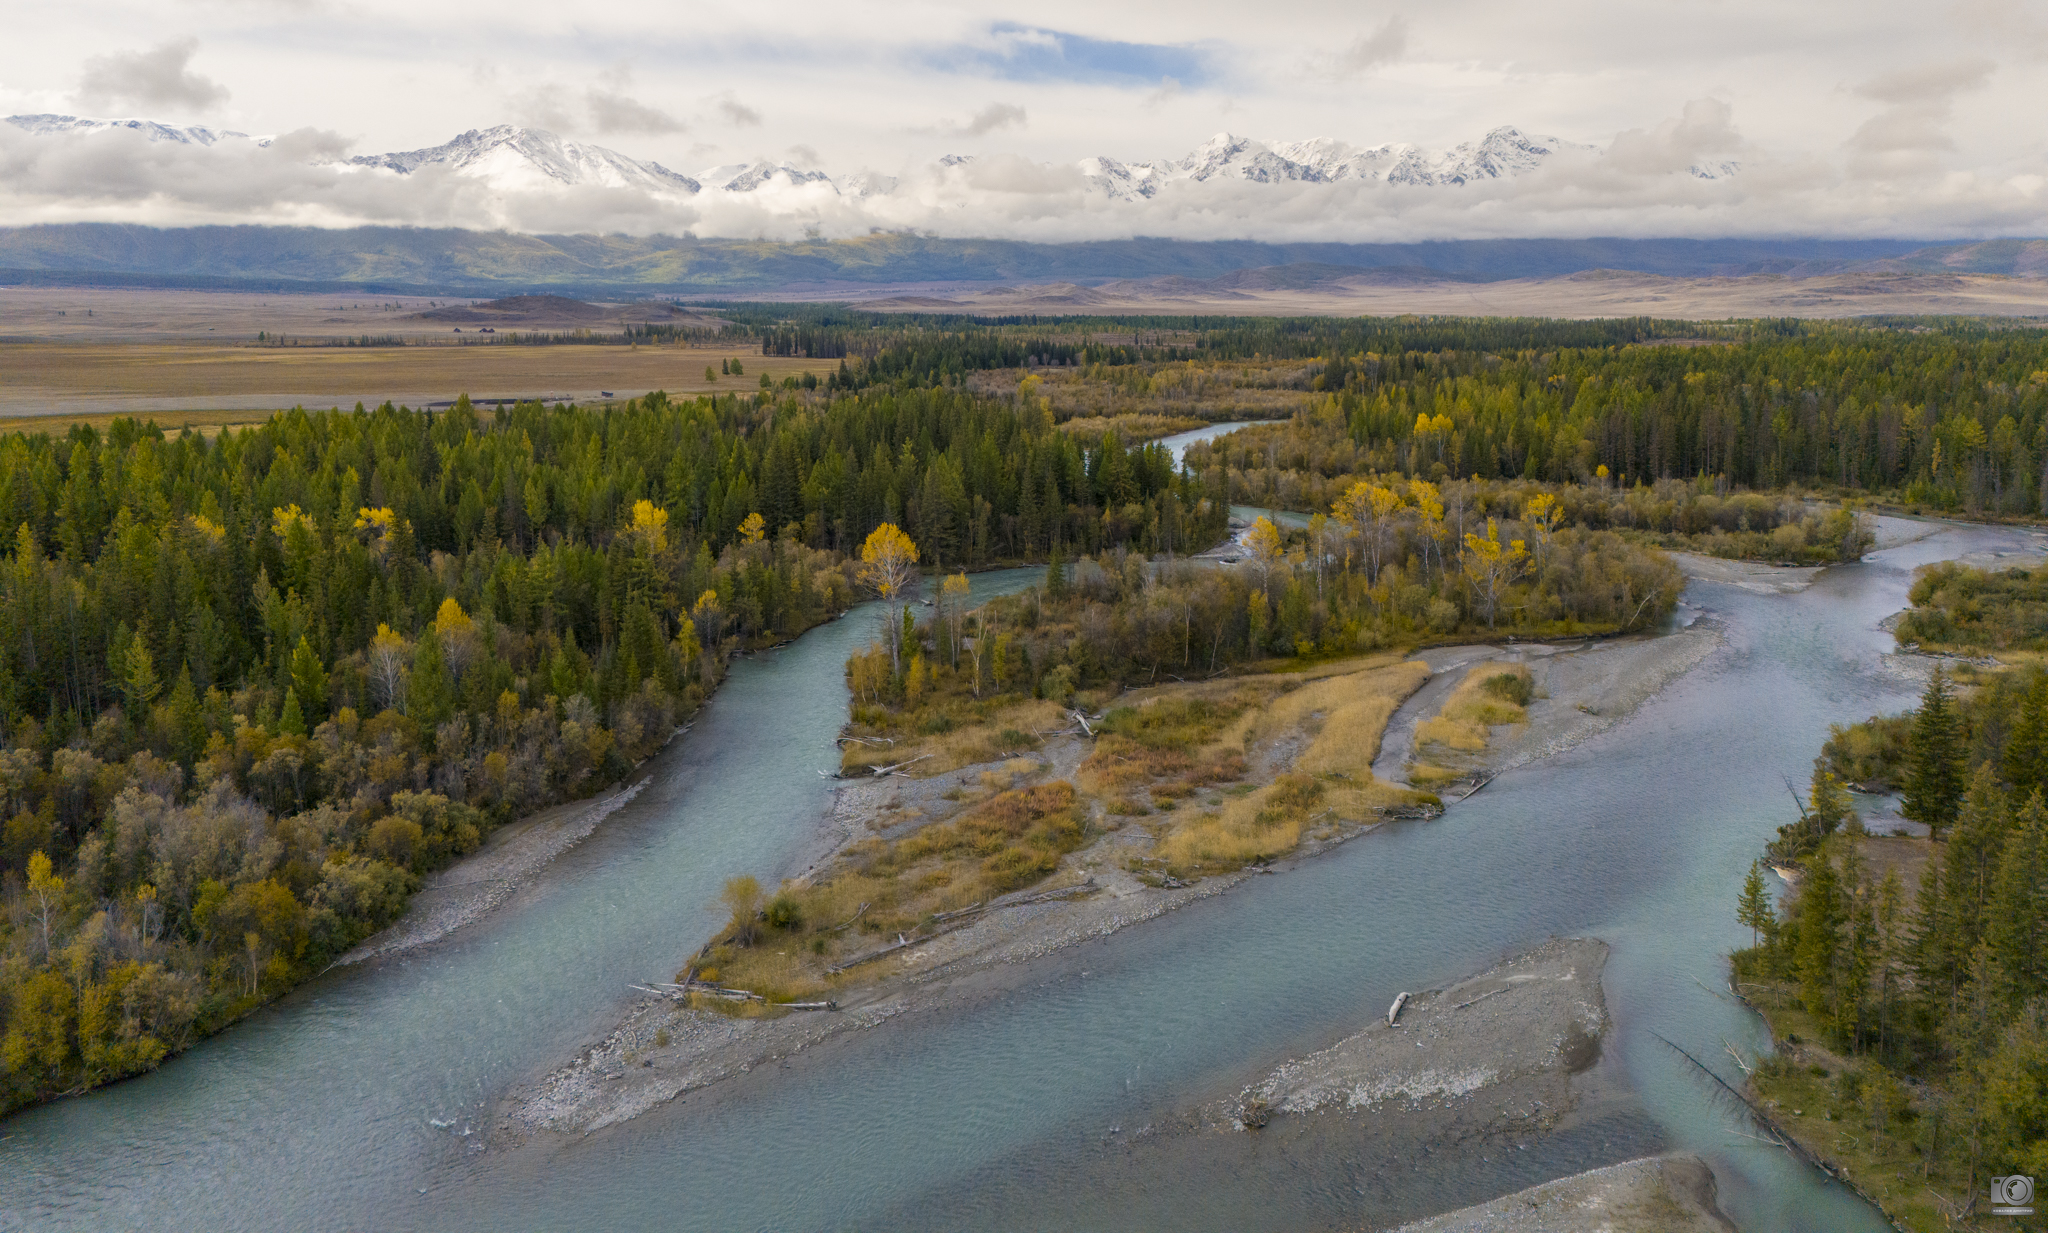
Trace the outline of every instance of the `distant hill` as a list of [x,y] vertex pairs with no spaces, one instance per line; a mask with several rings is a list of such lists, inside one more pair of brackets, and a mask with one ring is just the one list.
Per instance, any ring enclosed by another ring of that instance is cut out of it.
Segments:
[[1528,239],[1377,244],[1209,242],[1150,239],[1054,244],[879,234],[856,240],[785,243],[658,237],[563,235],[379,227],[335,229],[242,226],[161,229],[119,224],[63,224],[0,229],[0,282],[57,285],[183,286],[282,290],[363,289],[398,293],[744,296],[904,284],[1093,283],[1173,277],[1208,280],[1271,267],[1322,267],[1297,273],[1319,281],[1341,270],[1407,280],[1440,277],[1473,281],[1549,277],[1602,268],[1677,276],[1908,270],[2036,276],[2048,273],[2048,241],[2011,239],[1935,245],[1909,240]]

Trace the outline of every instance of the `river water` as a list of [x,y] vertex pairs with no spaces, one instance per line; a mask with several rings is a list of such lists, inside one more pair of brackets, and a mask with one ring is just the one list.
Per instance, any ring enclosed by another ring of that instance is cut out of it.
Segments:
[[[1623,723],[1566,754],[1508,774],[1437,822],[1389,825],[1302,866],[1056,957],[1019,988],[840,1040],[784,1074],[685,1099],[618,1128],[557,1148],[482,1153],[473,1129],[491,1099],[607,1030],[627,1003],[626,982],[666,976],[721,919],[715,891],[735,871],[781,876],[813,837],[844,707],[843,658],[874,634],[874,615],[860,611],[772,654],[739,662],[693,731],[651,762],[648,788],[495,914],[414,955],[330,974],[147,1076],[0,1123],[0,1229],[361,1229],[1288,1228],[1373,1225],[1375,1216],[1462,1203],[1659,1145],[1701,1152],[1720,1175],[1724,1205],[1744,1229],[1884,1229],[1860,1200],[1747,1139],[1652,1032],[1731,1072],[1722,1044],[1761,1047],[1761,1026],[1721,993],[1725,951],[1745,941],[1732,909],[1748,861],[1790,810],[1781,775],[1803,782],[1828,725],[1912,704],[1914,684],[1884,669],[1881,619],[1902,606],[1913,566],[1966,553],[2036,548],[2025,531],[1956,527],[1825,574],[1808,592],[1781,597],[1695,582],[1684,615],[1720,628],[1726,646]],[[1557,934],[1599,935],[1613,946],[1605,983],[1615,1022],[1606,1064],[1638,1093],[1636,1113],[1559,1148],[1448,1179],[1425,1169],[1370,1185],[1118,1171],[1095,1146],[1202,1091],[1353,1031],[1401,990],[1437,986]],[[1041,572],[1022,569],[976,579],[981,595],[1026,585]]]

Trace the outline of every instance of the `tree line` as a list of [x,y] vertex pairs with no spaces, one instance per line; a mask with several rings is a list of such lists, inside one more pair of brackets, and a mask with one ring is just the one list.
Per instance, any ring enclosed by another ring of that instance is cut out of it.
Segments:
[[1113,434],[1081,443],[1056,428],[1028,386],[1003,399],[938,388],[670,400],[662,395],[601,407],[521,405],[483,414],[463,400],[444,415],[396,407],[288,414],[213,438],[133,422],[0,438],[0,514],[13,524],[0,564],[0,1102],[12,1106],[140,1070],[313,973],[399,912],[420,875],[474,848],[497,822],[618,780],[704,698],[734,647],[791,636],[851,604],[859,587],[851,551],[884,522],[915,527],[929,565],[953,568],[1056,551],[1177,550],[1220,536],[1224,513],[1156,447],[1129,448]]
[[[1928,1178],[1951,1178],[1973,1194],[1993,1171],[2048,1174],[2048,804],[2048,673],[2038,667],[1989,673],[1965,694],[1938,668],[1914,711],[1835,730],[1819,759],[1800,819],[1783,827],[1764,858],[1798,874],[1796,893],[1774,907],[1759,865],[1752,867],[1737,912],[1757,943],[1734,957],[1737,979],[1785,982],[1831,1044],[1863,1063],[1836,1082],[1845,1117],[1877,1141],[1906,1144]],[[1944,609],[1976,608],[1986,596],[2006,598],[1983,607],[2011,609],[2014,594],[2039,594],[2048,576],[1939,566],[1922,575],[1898,637],[1951,650],[1986,644],[1980,628],[2017,629],[2009,611],[1951,639],[1929,635],[1958,629]],[[1926,826],[1936,843],[1916,886],[1872,866],[1847,787],[1901,791],[1903,815]],[[2004,645],[2039,644],[2039,628]]]
[[943,676],[978,697],[1014,693],[1066,703],[1076,690],[1210,676],[1245,662],[1271,658],[1353,654],[1385,647],[1506,636],[1545,637],[1605,634],[1653,627],[1671,612],[1684,580],[1664,555],[1608,532],[1556,525],[1556,500],[1545,493],[1499,517],[1477,506],[1469,487],[1414,481],[1396,490],[1362,482],[1330,513],[1288,530],[1260,515],[1242,535],[1236,558],[1163,562],[1118,547],[1068,564],[1056,554],[1041,586],[969,610],[945,590],[930,622],[892,622],[883,642],[849,661],[857,721],[890,726],[882,707],[919,708]]

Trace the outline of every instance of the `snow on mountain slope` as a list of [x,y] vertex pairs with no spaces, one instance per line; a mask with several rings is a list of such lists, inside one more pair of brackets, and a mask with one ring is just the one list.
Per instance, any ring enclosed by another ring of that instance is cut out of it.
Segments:
[[1374,181],[1421,187],[1449,187],[1510,178],[1537,169],[1559,152],[1598,156],[1598,147],[1525,134],[1503,125],[1476,142],[1463,143],[1447,151],[1433,152],[1400,142],[1360,148],[1329,137],[1271,145],[1223,132],[1180,160],[1124,163],[1103,156],[1084,160],[1079,168],[1092,186],[1116,200],[1155,197],[1167,184],[1238,180],[1264,184]]
[[120,130],[137,132],[152,142],[170,142],[189,145],[212,146],[224,140],[252,141],[259,146],[268,146],[272,139],[268,137],[256,138],[241,132],[209,129],[201,126],[175,126],[144,119],[94,119],[48,113],[9,116],[8,123],[37,135],[52,135],[64,133],[90,133]]
[[[1401,142],[1362,147],[1327,137],[1271,145],[1224,131],[1180,159],[1126,162],[1104,156],[1082,159],[1077,166],[1088,186],[1112,200],[1134,202],[1155,197],[1169,186],[1229,182],[1312,185],[1362,181],[1419,187],[1453,187],[1508,179],[1537,170],[1555,156],[1599,157],[1599,148],[1501,126],[1477,141],[1434,152]],[[786,162],[733,163],[706,169],[695,179],[603,147],[568,141],[546,130],[503,125],[467,132],[438,147],[351,157],[349,165],[409,175],[430,166],[482,180],[491,188],[524,192],[587,186],[637,189],[662,195],[757,194],[772,188],[765,200],[779,200],[797,189],[864,200],[890,197],[900,186],[897,178],[866,171],[840,178]],[[232,138],[268,144],[269,138],[140,120],[97,120],[55,115],[8,116],[13,125],[40,136],[129,128],[152,140],[207,146]],[[1740,171],[1736,162],[1690,166],[1691,177],[1720,180]],[[974,156],[949,155],[938,161],[943,170],[973,163]]]
[[352,165],[385,169],[405,176],[429,166],[444,166],[455,172],[483,179],[499,189],[532,192],[558,187],[590,186],[637,189],[667,194],[696,194],[701,184],[653,162],[642,162],[606,148],[571,142],[544,130],[502,125],[467,132],[440,146],[404,152],[357,156],[349,160]]
[[837,187],[832,178],[825,173],[800,169],[785,161],[777,164],[762,162],[747,166],[718,186],[727,192],[738,193],[755,192],[779,177],[793,187],[817,182]]
[[[158,145],[149,165],[179,195],[186,218],[213,219],[221,210],[213,198],[188,186],[234,180],[276,186],[276,220],[332,226],[379,222],[548,232],[592,229],[725,236],[788,234],[859,236],[880,230],[990,228],[992,233],[1040,237],[1131,232],[1230,239],[1282,226],[1292,235],[1385,234],[1386,221],[1416,215],[1411,231],[1441,230],[1444,216],[1523,196],[1516,182],[1527,176],[1530,200],[1571,181],[1566,169],[1599,166],[1611,155],[1597,147],[1497,126],[1478,139],[1438,151],[1400,142],[1363,146],[1328,137],[1271,144],[1225,131],[1181,157],[1139,161],[1106,157],[1047,163],[994,150],[943,156],[909,167],[831,175],[806,161],[735,161],[688,177],[657,163],[534,128],[506,125],[468,131],[438,146],[347,157],[331,135],[309,132],[273,139],[137,119],[108,120],[42,114],[9,116],[0,138],[23,172],[0,184],[0,203],[12,193],[44,213],[66,199],[130,202],[134,159],[68,159],[61,147],[127,131]],[[1620,176],[1657,176],[1664,199],[1696,202],[1743,169],[1734,161],[1650,166],[1631,155],[1611,161]],[[82,168],[106,172],[105,189],[78,186]],[[48,159],[27,148],[46,143]]]

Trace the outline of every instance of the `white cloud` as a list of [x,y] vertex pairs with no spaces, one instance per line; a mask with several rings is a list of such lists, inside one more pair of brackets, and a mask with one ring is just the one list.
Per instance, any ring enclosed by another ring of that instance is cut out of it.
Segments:
[[[882,205],[789,204],[825,231],[901,224],[960,234],[1113,235],[1143,232],[1228,235],[1569,234],[1573,227],[1634,234],[1827,228],[1856,233],[2048,232],[2039,178],[2048,175],[2048,28],[2036,1],[1736,0],[1645,7],[1634,0],[1462,0],[1344,9],[1321,0],[1183,0],[1168,29],[1145,7],[1043,0],[1019,26],[1016,6],[988,0],[788,0],[779,6],[699,5],[685,22],[649,22],[641,12],[499,0],[482,22],[473,8],[381,0],[310,4],[74,0],[12,12],[0,53],[0,113],[74,110],[270,133],[312,126],[350,135],[361,152],[425,148],[470,129],[517,121],[591,138],[684,171],[802,145],[834,174],[865,168],[905,184]],[[1179,157],[1222,127],[1272,141],[1326,136],[1361,146],[1404,141],[1441,149],[1503,124],[1611,146],[1597,163],[1450,197],[1230,187],[1123,208],[1059,183],[1075,160],[1096,154],[1127,161]],[[205,174],[250,176],[249,194],[201,185],[167,152],[141,159],[152,190],[132,193],[84,151],[28,153],[29,180],[0,180],[0,221],[116,213],[143,221],[293,217],[563,220],[561,203],[490,200],[464,185],[307,186],[283,164],[214,162]],[[592,213],[577,229],[686,225],[661,202],[578,198]],[[697,205],[690,226],[781,226],[782,207],[763,199]],[[1049,170],[943,178],[924,169],[966,139],[991,167],[1000,156]],[[1739,161],[1740,176],[1708,184],[1688,169]]]
[[[1602,151],[1566,151],[1521,176],[1450,187],[1419,187],[1355,180],[1336,183],[1169,182],[1150,200],[1112,202],[1073,164],[998,153],[963,163],[910,166],[894,191],[862,197],[821,182],[797,185],[775,178],[756,192],[681,194],[612,187],[513,192],[433,166],[406,176],[335,165],[349,144],[334,133],[309,129],[288,133],[267,148],[233,140],[210,148],[149,142],[127,131],[39,137],[0,123],[0,221],[125,220],[175,224],[242,222],[344,226],[366,224],[745,237],[860,236],[877,227],[964,237],[995,235],[1048,241],[1155,236],[1201,239],[1374,241],[1531,236],[1903,235],[1923,238],[2040,232],[2048,210],[2041,173],[1994,176],[1914,169],[1874,178],[1842,163],[1805,155],[1773,156],[1744,137],[1727,102],[1703,97],[1658,124],[1621,131]],[[1733,158],[1741,160],[1741,173],[1710,181],[1693,174],[1695,165]],[[802,165],[816,162],[816,150],[791,150]]]
[[149,51],[115,53],[86,60],[78,94],[84,104],[101,107],[132,104],[144,107],[187,108],[202,112],[228,100],[229,90],[217,83],[189,70],[188,64],[200,45],[195,37],[168,41]]
[[1389,17],[1378,29],[1355,40],[1336,59],[1336,71],[1342,75],[1354,75],[1382,65],[1398,62],[1407,51],[1408,27],[1405,17],[1398,14]]
[[644,133],[661,134],[682,132],[686,128],[682,123],[662,110],[647,105],[619,92],[591,88],[587,91],[586,100],[594,129],[601,134],[626,133]]
[[717,106],[720,113],[727,122],[736,126],[761,126],[763,118],[760,112],[729,96],[719,100]]
[[1863,123],[1846,143],[1854,171],[1867,176],[1932,169],[1939,154],[1957,148],[1949,131],[1956,95],[1984,89],[1997,65],[1987,58],[1973,57],[1913,67],[1882,74],[1857,86],[1854,93],[1889,106]]
[[1027,119],[1026,110],[1018,105],[996,102],[988,105],[975,114],[968,123],[954,130],[962,136],[979,137],[1005,128],[1025,126]]

